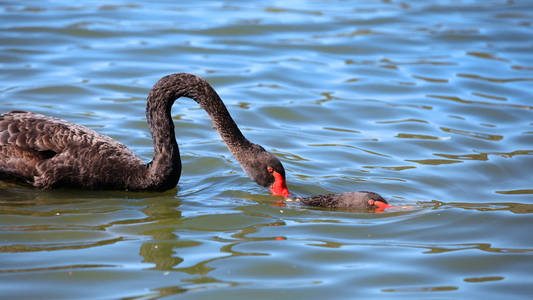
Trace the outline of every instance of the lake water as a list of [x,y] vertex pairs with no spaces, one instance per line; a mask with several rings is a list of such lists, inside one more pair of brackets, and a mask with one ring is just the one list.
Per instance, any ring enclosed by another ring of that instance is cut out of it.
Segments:
[[282,203],[248,178],[212,128],[209,118],[195,102],[182,98],[174,105],[173,114],[184,167],[177,188],[164,192],[89,191],[66,189],[44,191],[0,181],[0,296],[9,299],[39,298],[48,299],[146,299],[179,296],[186,299],[351,299],[356,298],[523,299],[533,296],[533,178],[533,1],[290,1],[205,1],[176,4],[172,1],[77,1],[0,1],[0,112],[18,109],[53,115],[94,129],[126,144],[145,161],[150,161],[153,149],[144,114],[147,92],[161,76],[179,71],[201,75],[212,84],[247,137],[278,156],[286,168],[289,189],[297,196],[365,190],[379,192],[394,205],[411,207],[378,214],[358,211],[327,210]]

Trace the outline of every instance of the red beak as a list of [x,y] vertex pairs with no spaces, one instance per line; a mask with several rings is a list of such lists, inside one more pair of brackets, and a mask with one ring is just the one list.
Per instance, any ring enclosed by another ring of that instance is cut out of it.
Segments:
[[382,201],[369,200],[368,204],[369,203],[372,206],[377,206],[376,211],[379,212],[383,212],[383,210],[388,208],[392,208],[393,206]]
[[270,189],[272,195],[279,196],[288,197],[290,194],[286,185],[286,181],[285,180],[281,174],[275,171],[272,172],[272,173],[275,179],[274,183]]

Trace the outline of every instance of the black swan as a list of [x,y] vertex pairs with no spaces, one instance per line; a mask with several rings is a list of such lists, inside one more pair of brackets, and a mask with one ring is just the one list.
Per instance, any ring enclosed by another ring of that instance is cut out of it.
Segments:
[[287,199],[289,201],[299,202],[306,205],[319,207],[348,209],[371,210],[382,211],[387,208],[392,208],[384,198],[377,193],[365,191],[359,192],[348,192],[337,194],[329,194],[310,197]]
[[178,184],[181,172],[181,163],[178,145],[175,138],[174,125],[171,116],[171,107],[177,98],[184,97],[191,98],[200,104],[210,117],[215,127],[231,152],[248,176],[259,185],[270,188],[272,194],[287,197],[289,193],[286,184],[284,168],[278,159],[259,145],[253,143],[244,137],[215,90],[202,78],[186,73],[178,73],[162,77],[152,88],[147,99],[146,115],[154,145],[154,159],[146,164],[137,157],[124,145],[91,129],[56,118],[24,111],[13,111],[0,115],[0,179],[16,180],[26,182],[38,188],[47,189],[66,186],[93,189],[150,190],[164,191],[173,188]]

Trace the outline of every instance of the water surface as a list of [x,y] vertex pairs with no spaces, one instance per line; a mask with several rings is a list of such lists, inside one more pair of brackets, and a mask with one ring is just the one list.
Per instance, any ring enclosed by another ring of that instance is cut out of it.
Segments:
[[278,156],[286,168],[290,192],[299,195],[365,190],[377,191],[396,205],[413,207],[379,214],[310,208],[291,203],[283,206],[264,189],[248,179],[212,127],[209,119],[195,102],[181,98],[172,110],[184,166],[179,186],[164,193],[72,190],[41,191],[0,181],[0,292],[6,298],[88,299],[105,298],[147,299],[178,295],[184,298],[232,299],[243,296],[256,299],[441,298],[529,298],[533,293],[533,240],[529,231],[533,221],[533,186],[531,176],[533,164],[533,3],[518,1],[207,1],[184,4],[144,1],[23,1],[0,1],[0,111],[25,110],[56,116],[97,130],[126,144],[145,161],[150,161],[153,150],[144,115],[146,94],[162,75],[185,71],[205,77],[217,90],[246,136]]

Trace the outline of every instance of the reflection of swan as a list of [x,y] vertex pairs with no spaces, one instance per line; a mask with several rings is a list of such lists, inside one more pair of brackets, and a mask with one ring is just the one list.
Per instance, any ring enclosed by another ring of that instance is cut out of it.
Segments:
[[125,146],[109,137],[82,126],[59,119],[29,112],[15,111],[0,115],[0,178],[14,179],[27,182],[38,188],[48,189],[56,187],[68,186],[95,189],[166,190],[175,187],[180,177],[181,165],[178,145],[175,138],[174,126],[171,116],[171,107],[177,98],[186,97],[194,99],[209,115],[215,127],[233,155],[250,178],[260,185],[269,188],[274,195],[289,196],[285,180],[285,171],[279,160],[259,145],[252,143],[245,138],[229,114],[221,99],[211,86],[201,78],[187,73],[179,73],[163,77],[155,84],[148,96],[146,114],[154,144],[154,159],[146,165]]

